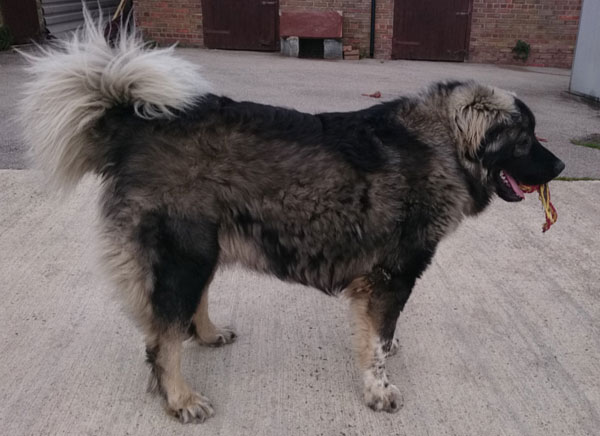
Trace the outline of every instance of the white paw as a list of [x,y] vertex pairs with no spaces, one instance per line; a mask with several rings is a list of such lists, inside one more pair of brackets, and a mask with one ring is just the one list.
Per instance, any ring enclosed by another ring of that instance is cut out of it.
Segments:
[[377,382],[365,385],[364,396],[366,404],[372,409],[376,411],[385,411],[391,413],[397,412],[403,405],[403,398],[398,388],[391,384],[378,380]]
[[207,334],[205,332],[197,337],[197,341],[202,345],[217,347],[228,344],[232,343],[236,340],[237,336],[235,332],[232,328],[228,327],[218,328],[212,332]]
[[173,405],[169,405],[169,408],[172,414],[179,419],[182,423],[199,422],[203,422],[208,418],[214,416],[214,411],[210,402],[207,398],[196,393],[191,393],[181,404]]

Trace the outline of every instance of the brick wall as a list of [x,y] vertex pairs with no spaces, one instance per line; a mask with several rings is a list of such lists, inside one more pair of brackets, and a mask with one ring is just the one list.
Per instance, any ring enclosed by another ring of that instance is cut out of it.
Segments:
[[375,33],[375,58],[388,59],[391,57],[392,49],[393,24],[394,4],[394,0],[377,0],[376,6]]
[[511,51],[519,38],[530,44],[531,50],[526,65],[552,66],[570,68],[571,66],[578,28],[581,0],[473,0],[473,9],[469,56],[469,60],[475,62],[524,64],[515,58]]
[[178,42],[183,46],[190,46],[203,47],[203,41],[201,0],[134,0],[135,15],[138,28],[142,30],[145,39],[155,41],[162,45],[172,44]]
[[[181,46],[203,46],[201,0],[134,0],[135,14],[138,27],[142,30],[145,38],[166,45],[179,41]],[[344,19],[343,26],[344,44],[350,44],[358,48],[363,56],[368,56],[369,51],[371,0],[280,0],[280,9],[285,11],[302,10],[343,10]],[[379,58],[389,58],[391,54],[391,43],[393,19],[393,0],[378,0],[376,12],[376,23],[375,56]]]
[[[473,9],[468,61],[496,63],[524,63],[515,59],[511,50],[519,38],[532,45],[527,65],[553,66],[570,68],[578,29],[581,0],[473,0]],[[179,41],[182,46],[203,46],[201,0],[134,0],[137,23],[147,39],[163,44],[169,44]],[[369,55],[371,0],[280,0],[280,9],[288,11],[299,10],[342,10],[344,15],[343,30],[344,44],[350,44],[359,49],[362,56]],[[375,58],[390,59],[392,47],[394,0],[377,0],[375,38]]]

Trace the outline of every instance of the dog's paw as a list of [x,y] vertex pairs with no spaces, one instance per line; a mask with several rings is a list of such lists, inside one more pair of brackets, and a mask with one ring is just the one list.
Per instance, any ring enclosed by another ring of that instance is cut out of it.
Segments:
[[378,383],[374,383],[369,385],[365,385],[364,396],[365,401],[368,406],[375,411],[385,411],[389,413],[396,413],[403,405],[403,398],[398,388],[395,386],[386,382],[379,381]]
[[390,357],[396,355],[399,349],[399,340],[398,338],[394,338],[390,343],[389,350],[385,353],[385,357]]
[[178,404],[169,405],[170,412],[184,424],[193,422],[197,423],[201,423],[214,415],[214,410],[208,398],[205,397],[196,393],[191,393],[190,395]]
[[204,332],[196,337],[197,342],[201,345],[208,346],[217,347],[232,343],[236,340],[237,336],[235,332],[232,328],[228,327],[222,328],[216,328],[214,331],[207,333]]

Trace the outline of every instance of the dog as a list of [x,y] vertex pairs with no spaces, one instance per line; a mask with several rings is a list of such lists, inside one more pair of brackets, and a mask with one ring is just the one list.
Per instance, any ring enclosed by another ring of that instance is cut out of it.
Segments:
[[399,389],[388,381],[384,362],[399,346],[394,338],[396,323],[417,280],[427,268],[441,239],[455,229],[464,217],[483,212],[495,195],[511,203],[524,198],[518,184],[536,185],[551,181],[566,165],[536,140],[534,114],[512,93],[470,81],[437,83],[415,96],[403,97],[354,112],[310,114],[251,102],[238,102],[214,93],[193,64],[177,57],[172,48],[149,50],[135,33],[122,32],[114,47],[106,43],[101,27],[87,16],[84,31],[58,47],[27,55],[30,74],[20,112],[26,138],[36,159],[57,191],[69,191],[89,172],[102,179],[100,207],[103,262],[145,334],[152,387],[162,395],[169,411],[183,422],[202,421],[214,414],[210,400],[190,388],[180,373],[182,342],[192,336],[201,345],[227,345],[236,339],[234,331],[213,325],[208,312],[208,289],[217,268],[237,262],[250,269],[315,288],[332,295],[347,295],[354,316],[359,366],[363,374],[365,404],[377,411],[395,412],[403,405]]

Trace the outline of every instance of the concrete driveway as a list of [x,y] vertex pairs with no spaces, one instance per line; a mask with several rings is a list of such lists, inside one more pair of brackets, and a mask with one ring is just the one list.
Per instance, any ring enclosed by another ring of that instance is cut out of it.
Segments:
[[[0,435],[333,435],[598,435],[600,419],[600,182],[552,182],[551,191],[560,218],[548,233],[542,234],[543,213],[535,194],[519,205],[496,201],[481,218],[466,221],[458,231],[442,243],[430,269],[419,282],[398,324],[401,351],[387,362],[390,376],[404,394],[405,407],[394,415],[375,413],[363,406],[360,396],[360,375],[354,364],[346,303],[315,291],[237,270],[223,271],[215,281],[210,295],[215,321],[235,326],[240,337],[235,344],[216,350],[187,344],[182,369],[192,386],[212,399],[217,415],[202,425],[182,426],[165,415],[158,400],[145,392],[147,374],[141,336],[124,313],[106,279],[97,273],[94,238],[97,180],[89,179],[67,200],[61,203],[44,190],[40,175],[27,167],[16,127],[6,116],[13,112],[17,86],[23,81],[21,62],[13,54],[0,54],[0,166],[0,238]],[[387,100],[417,90],[431,81],[444,78],[472,78],[516,91],[531,106],[538,117],[538,133],[567,164],[566,176],[600,178],[600,151],[569,145],[570,138],[600,131],[599,111],[565,93],[569,78],[565,70],[511,68],[482,65],[414,62],[335,62],[288,59],[271,54],[180,49],[181,54],[203,64],[216,89],[232,97],[288,106],[307,111],[358,109],[376,101],[360,94],[380,91]]]

